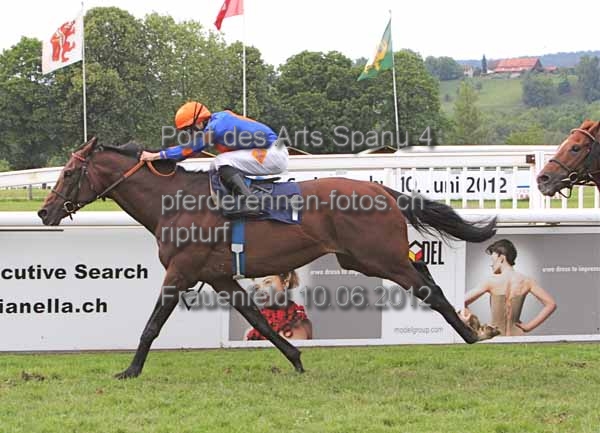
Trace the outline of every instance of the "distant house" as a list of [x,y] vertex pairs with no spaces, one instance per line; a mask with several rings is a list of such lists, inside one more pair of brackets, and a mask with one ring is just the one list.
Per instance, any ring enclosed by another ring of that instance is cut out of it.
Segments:
[[493,73],[519,73],[535,71],[543,71],[543,67],[539,58],[535,57],[530,58],[523,58],[503,59],[498,61],[494,66]]
[[472,66],[468,65],[464,65],[463,68],[463,76],[471,78],[473,78],[474,74],[474,69]]
[[488,74],[493,73],[499,61],[498,60],[494,60],[488,59],[487,62],[487,72]]
[[555,73],[559,71],[559,70],[557,66],[546,66],[543,68],[544,72],[551,73]]

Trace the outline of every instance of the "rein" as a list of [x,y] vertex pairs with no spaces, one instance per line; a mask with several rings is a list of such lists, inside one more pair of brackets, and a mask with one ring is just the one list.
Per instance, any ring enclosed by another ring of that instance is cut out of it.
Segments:
[[[110,192],[135,173],[146,164],[153,174],[162,177],[172,177],[176,172],[176,167],[172,172],[165,174],[160,173],[153,165],[150,161],[139,161],[131,168],[124,173],[119,178],[100,193],[96,193],[95,189],[88,176],[88,158],[84,158],[80,155],[76,153],[72,153],[72,157],[83,163],[79,172],[77,183],[77,188],[74,199],[69,199],[66,194],[61,193],[60,191],[56,190],[56,186],[50,191],[64,200],[63,208],[69,217],[73,219],[72,215],[85,206],[99,199],[105,199],[108,193]],[[81,202],[77,200],[83,179],[87,179],[90,185],[91,190],[96,194],[92,199]]]
[[579,132],[589,137],[592,141],[587,145],[588,153],[583,162],[582,167],[578,170],[572,168],[560,161],[554,158],[550,159],[548,163],[554,163],[558,165],[567,172],[567,176],[561,180],[569,190],[568,196],[559,191],[559,194],[566,198],[570,198],[574,186],[579,185],[585,185],[592,181],[600,188],[600,186],[597,182],[600,178],[600,170],[591,171],[592,166],[597,158],[600,158],[600,144],[595,136],[588,131],[580,128],[575,128],[570,131],[570,133]]

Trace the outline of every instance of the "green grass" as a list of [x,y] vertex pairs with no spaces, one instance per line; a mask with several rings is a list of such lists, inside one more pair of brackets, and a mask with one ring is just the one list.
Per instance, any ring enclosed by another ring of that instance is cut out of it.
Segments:
[[[39,210],[44,200],[0,200],[0,212],[5,211],[35,211]],[[122,209],[113,201],[107,199],[106,202],[98,201],[86,206],[80,211],[118,211]]]
[[[499,78],[485,77],[483,78],[473,78],[472,83],[481,83],[481,88],[478,92],[478,99],[477,106],[484,112],[490,113],[499,111],[508,112],[514,112],[526,109],[522,101],[522,78]],[[442,109],[445,113],[452,114],[457,95],[457,91],[460,86],[461,80],[440,81],[440,100]],[[571,93],[566,95],[561,95],[557,103],[561,104],[578,101],[583,102],[578,90],[577,89],[577,76],[569,76],[569,80],[571,84]],[[558,74],[549,75],[557,85],[560,78]],[[449,102],[446,98],[447,94],[450,98]]]
[[565,344],[486,344],[471,346],[402,346],[347,348],[304,348],[302,357],[308,373],[299,376],[275,349],[151,352],[143,375],[134,380],[118,381],[111,376],[128,365],[132,354],[110,353],[56,355],[0,355],[0,431],[17,433],[118,432],[244,432],[401,432],[488,433],[557,432],[596,433],[600,431],[600,375],[600,351],[597,344]]
[[[511,110],[517,108],[524,108],[521,99],[522,91],[520,79],[496,79],[487,78],[483,79],[474,79],[475,82],[481,82],[482,88],[478,92],[479,97],[477,103],[478,107],[484,111],[501,110]],[[452,113],[457,95],[457,91],[460,86],[461,80],[440,81],[440,94],[443,112]],[[445,97],[446,93],[452,99],[448,102]]]
[[[594,208],[594,196],[596,187],[589,187],[584,187],[583,200],[583,204],[584,208]],[[579,201],[576,189],[574,190],[572,195],[567,201],[567,208],[577,208]],[[562,199],[551,199],[551,208],[562,208]]]
[[[583,200],[583,208],[594,208],[594,196],[596,187],[589,187],[584,187]],[[578,208],[579,202],[577,190],[574,190],[572,196],[567,201],[567,208]],[[512,200],[508,199],[506,200],[500,200],[500,208],[505,209],[513,208]],[[467,200],[466,208],[471,209],[479,208],[479,200]],[[517,200],[517,209],[529,208],[529,200]],[[550,205],[551,208],[562,208],[562,199],[552,199]],[[495,200],[484,200],[484,209],[491,209],[495,208]],[[462,208],[462,200],[451,200],[450,205],[455,208]]]
[[[29,201],[29,193],[27,189],[20,189],[0,190],[0,211],[35,211],[39,210],[46,196],[50,194],[50,190],[45,190],[38,188],[33,188],[31,192],[33,198]],[[87,206],[81,210],[94,211],[117,211],[122,209],[113,201],[108,199],[105,201],[97,201]]]

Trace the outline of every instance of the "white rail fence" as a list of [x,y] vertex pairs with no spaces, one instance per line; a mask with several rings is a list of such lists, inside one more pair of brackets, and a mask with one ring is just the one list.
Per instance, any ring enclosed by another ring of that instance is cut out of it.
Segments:
[[[418,191],[431,198],[441,200],[458,208],[525,208],[534,209],[557,208],[600,208],[600,196],[597,189],[592,187],[575,187],[571,200],[561,197],[552,199],[541,195],[536,186],[536,175],[557,149],[553,146],[420,146],[400,150],[392,154],[295,155],[290,157],[289,171],[281,177],[287,179],[304,180],[323,177],[339,176],[379,182],[402,192]],[[38,169],[0,173],[0,188],[27,188],[31,194],[32,189],[53,186],[63,167]],[[190,170],[208,169],[212,159],[189,159],[179,164]]]

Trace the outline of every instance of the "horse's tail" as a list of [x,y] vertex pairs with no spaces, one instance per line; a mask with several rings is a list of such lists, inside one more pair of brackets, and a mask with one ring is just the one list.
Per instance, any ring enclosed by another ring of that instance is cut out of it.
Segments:
[[427,199],[420,195],[409,196],[396,191],[383,185],[383,188],[395,198],[402,212],[413,227],[421,234],[426,234],[435,235],[435,231],[444,238],[450,237],[456,239],[464,240],[470,242],[482,242],[489,239],[495,235],[497,218],[496,217],[471,223],[466,221],[449,206],[438,202]]

